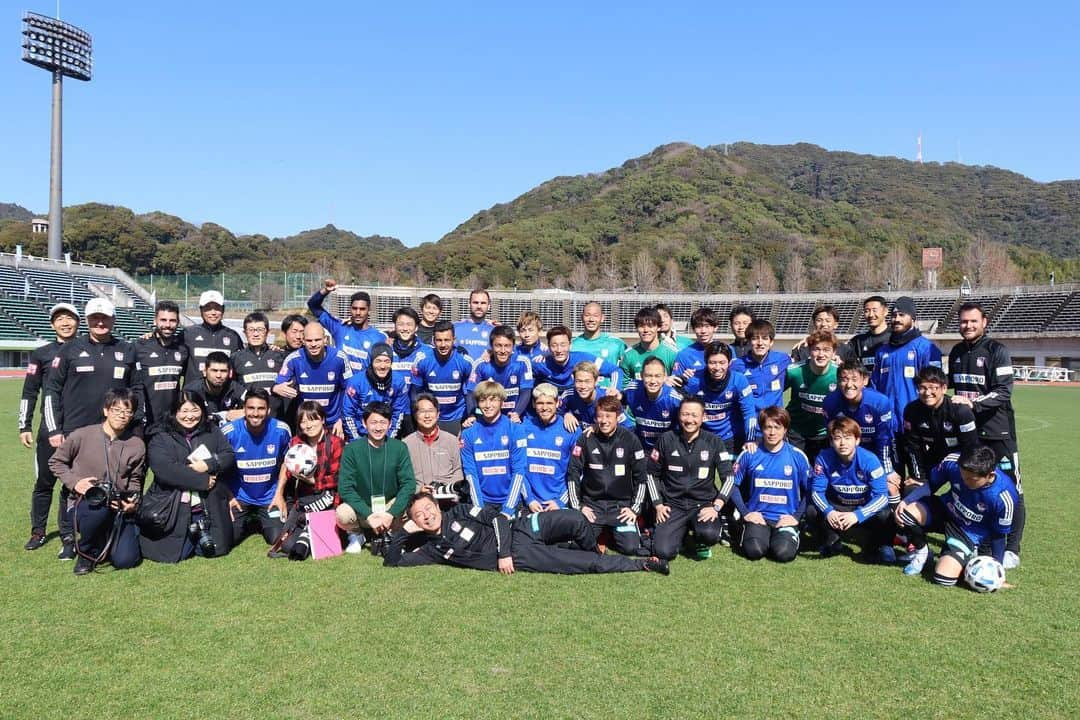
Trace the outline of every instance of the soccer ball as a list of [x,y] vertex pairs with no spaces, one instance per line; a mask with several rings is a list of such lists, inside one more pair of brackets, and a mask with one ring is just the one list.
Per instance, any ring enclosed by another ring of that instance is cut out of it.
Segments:
[[1005,581],[1005,571],[1001,563],[989,556],[977,556],[967,563],[964,573],[964,580],[972,589],[978,592],[993,592],[1001,588]]
[[317,463],[317,454],[315,449],[305,443],[300,443],[289,448],[284,459],[284,465],[287,473],[293,477],[300,477],[306,479],[315,470]]

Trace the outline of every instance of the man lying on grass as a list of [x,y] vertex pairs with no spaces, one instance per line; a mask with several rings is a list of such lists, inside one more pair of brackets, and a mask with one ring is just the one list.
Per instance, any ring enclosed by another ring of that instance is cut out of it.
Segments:
[[[600,555],[597,550],[596,530],[577,509],[552,510],[511,519],[494,506],[479,507],[461,503],[443,512],[430,493],[421,492],[412,496],[406,510],[408,519],[402,529],[393,534],[384,558],[384,565],[394,567],[445,564],[484,570],[496,570],[508,576],[517,570],[566,574],[651,571],[667,575],[670,569],[664,559]],[[573,542],[578,549],[570,549],[557,543]]]

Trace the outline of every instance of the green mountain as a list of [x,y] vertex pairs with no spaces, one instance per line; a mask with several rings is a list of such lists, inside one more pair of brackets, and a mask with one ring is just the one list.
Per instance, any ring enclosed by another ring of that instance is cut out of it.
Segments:
[[[1040,183],[998,168],[928,163],[829,151],[813,145],[768,146],[746,143],[702,148],[676,142],[601,173],[552,179],[508,202],[477,213],[436,242],[409,248],[393,237],[359,235],[330,225],[283,238],[235,234],[215,223],[196,225],[158,211],[139,216],[126,208],[91,203],[65,209],[65,244],[75,259],[119,266],[139,273],[207,273],[270,270],[311,271],[348,281],[504,287],[564,286],[579,289],[634,287],[643,290],[784,290],[907,288],[919,283],[921,248],[941,247],[945,258],[938,284],[955,286],[965,274],[978,286],[1044,282],[1052,270],[1060,281],[1080,279],[1080,181]],[[0,251],[21,242],[28,253],[43,254],[45,238],[29,235],[28,210],[0,204]]]

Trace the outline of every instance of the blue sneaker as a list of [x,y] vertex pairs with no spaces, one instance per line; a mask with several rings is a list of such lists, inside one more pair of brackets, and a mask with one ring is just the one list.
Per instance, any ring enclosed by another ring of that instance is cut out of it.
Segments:
[[880,564],[893,565],[897,563],[897,557],[894,548],[890,545],[883,545],[877,549],[877,560]]
[[908,576],[921,574],[926,563],[933,557],[928,545],[917,550],[910,555],[910,560],[904,568],[903,573]]

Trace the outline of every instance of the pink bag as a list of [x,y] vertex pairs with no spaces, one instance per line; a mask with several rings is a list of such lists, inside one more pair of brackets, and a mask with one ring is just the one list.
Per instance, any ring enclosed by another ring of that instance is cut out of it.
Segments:
[[333,509],[307,513],[307,519],[311,543],[312,558],[318,560],[343,554],[343,549],[336,522],[336,515]]

